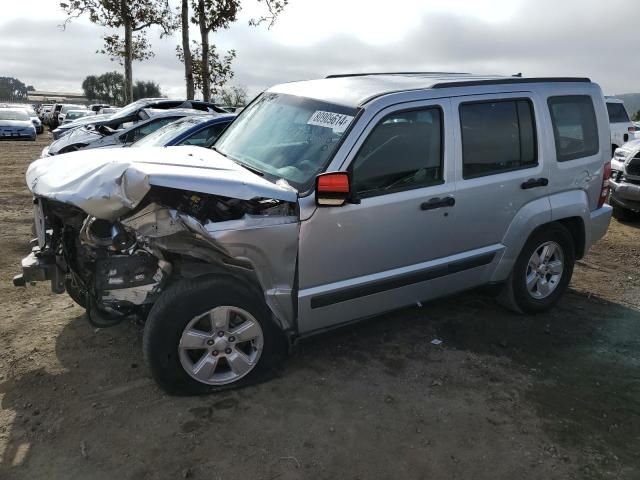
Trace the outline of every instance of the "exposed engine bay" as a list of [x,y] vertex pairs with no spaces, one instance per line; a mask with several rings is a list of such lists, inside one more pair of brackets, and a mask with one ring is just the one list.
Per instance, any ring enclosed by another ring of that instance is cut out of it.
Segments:
[[[255,285],[264,293],[267,303],[286,328],[291,323],[294,309],[291,295],[297,251],[297,203],[280,200],[259,198],[244,200],[160,186],[151,186],[144,198],[134,209],[114,220],[98,218],[73,205],[37,196],[34,201],[37,242],[31,255],[23,260],[23,274],[16,277],[13,283],[20,285],[42,280],[51,280],[53,292],[61,293],[66,290],[77,303],[86,308],[92,325],[102,327],[113,325],[130,316],[144,319],[160,294],[172,283],[180,279],[211,273],[223,273],[236,276]],[[248,233],[254,244],[262,235],[262,248],[256,249],[243,239]]]

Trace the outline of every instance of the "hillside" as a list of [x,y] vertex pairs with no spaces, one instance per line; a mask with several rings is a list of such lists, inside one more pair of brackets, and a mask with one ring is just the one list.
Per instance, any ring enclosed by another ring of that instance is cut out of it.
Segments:
[[616,98],[620,98],[624,103],[627,110],[632,117],[635,113],[640,111],[640,93],[628,93],[626,94],[621,94],[615,95]]

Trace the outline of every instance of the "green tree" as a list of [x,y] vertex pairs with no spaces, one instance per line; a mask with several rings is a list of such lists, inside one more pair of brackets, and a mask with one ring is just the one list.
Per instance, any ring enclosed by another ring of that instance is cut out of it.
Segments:
[[640,122],[640,110],[633,115],[632,121]]
[[169,34],[175,29],[176,25],[168,0],[67,0],[60,2],[60,6],[68,16],[65,25],[72,20],[86,14],[91,22],[108,28],[125,30],[123,39],[117,34],[103,36],[104,48],[98,52],[108,54],[113,59],[119,60],[124,64],[125,96],[125,103],[132,101],[133,95],[132,62],[144,60],[152,57],[153,53],[144,33],[151,26],[159,26],[164,34]]
[[[90,75],[86,77],[82,84],[82,88],[86,97],[92,101],[107,103],[114,105],[123,105],[125,101],[124,97],[125,83],[124,76],[118,72],[114,71],[98,75]],[[133,87],[133,100],[152,97],[161,97],[162,93],[159,85],[152,81],[136,81]]]
[[35,90],[33,86],[28,86],[16,78],[10,77],[0,77],[0,99],[8,101],[23,101],[27,99],[28,92]]
[[153,98],[162,97],[162,93],[160,89],[159,85],[152,81],[136,81],[133,88],[133,101],[143,98]]
[[114,71],[102,74],[98,76],[90,75],[86,77],[82,84],[82,88],[86,97],[92,101],[107,103],[113,105],[123,105],[125,102],[125,80],[123,75],[118,72]]

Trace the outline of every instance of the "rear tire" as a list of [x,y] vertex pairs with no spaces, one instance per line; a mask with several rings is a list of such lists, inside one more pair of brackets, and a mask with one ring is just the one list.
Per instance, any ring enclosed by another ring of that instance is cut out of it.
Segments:
[[560,224],[555,223],[544,227],[533,233],[525,244],[515,263],[511,274],[500,296],[499,300],[502,305],[518,313],[537,313],[546,311],[554,306],[567,289],[572,276],[575,262],[575,248],[573,239],[569,231]]
[[[153,306],[145,325],[143,344],[144,356],[154,378],[162,389],[172,395],[195,395],[242,387],[267,379],[279,367],[287,352],[285,336],[272,320],[271,312],[260,295],[245,283],[226,277],[202,277],[182,281],[167,289]],[[256,332],[257,337],[249,341],[242,338],[240,331],[244,325],[250,325],[252,334]],[[217,325],[216,315],[227,310],[227,328]],[[194,346],[187,342],[194,338],[205,343]],[[219,341],[225,343],[220,350],[216,350]],[[237,369],[236,359],[241,360]]]

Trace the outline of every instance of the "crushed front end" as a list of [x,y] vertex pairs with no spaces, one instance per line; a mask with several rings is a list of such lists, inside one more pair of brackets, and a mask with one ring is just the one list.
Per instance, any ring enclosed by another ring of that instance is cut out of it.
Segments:
[[[34,195],[34,220],[36,237],[31,254],[22,260],[22,273],[14,277],[14,285],[23,286],[40,281],[50,281],[53,293],[68,292],[73,300],[86,309],[91,323],[99,327],[111,326],[130,316],[144,319],[159,296],[172,284],[181,279],[213,274],[234,276],[259,289],[277,320],[286,331],[293,323],[294,308],[292,295],[297,252],[298,228],[297,204],[288,192],[283,199],[261,197],[266,191],[258,188],[254,196],[247,190],[250,182],[246,179],[238,186],[238,198],[188,189],[188,185],[202,185],[202,171],[196,170],[196,180],[185,174],[191,168],[184,165],[180,174],[156,175],[136,165],[98,162],[89,173],[62,178],[49,167],[45,169],[40,165],[30,169],[27,179]],[[215,190],[222,168],[212,169],[208,190]],[[233,185],[227,182],[219,188],[227,194],[234,193]],[[51,188],[56,183],[65,187]],[[249,172],[238,172],[239,177]]]

